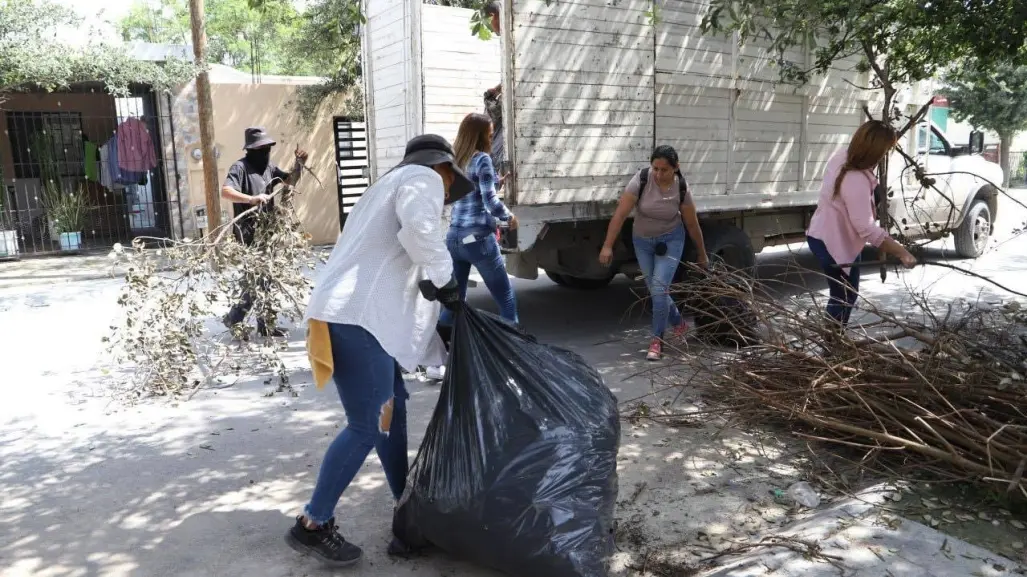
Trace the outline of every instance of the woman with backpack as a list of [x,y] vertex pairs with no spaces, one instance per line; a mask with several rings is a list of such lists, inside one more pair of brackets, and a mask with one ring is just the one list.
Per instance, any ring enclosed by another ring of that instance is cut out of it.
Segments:
[[846,327],[858,295],[860,253],[868,243],[899,260],[907,268],[915,267],[917,261],[903,246],[891,238],[887,231],[878,224],[873,195],[878,183],[873,171],[897,141],[896,133],[888,124],[878,120],[866,121],[856,130],[847,149],[838,151],[828,162],[817,206],[807,231],[807,242],[813,254],[817,257],[828,280],[830,298],[827,307],[827,315],[842,328]]
[[613,262],[613,246],[619,237],[625,221],[632,211],[636,211],[632,227],[632,237],[635,254],[651,295],[653,313],[652,338],[646,358],[653,361],[662,359],[665,334],[669,327],[677,337],[682,337],[688,326],[668,292],[685,249],[687,235],[697,247],[698,263],[705,266],[708,260],[701,229],[698,220],[696,207],[679,166],[679,156],[673,147],[662,145],[653,150],[649,167],[640,171],[629,182],[620,198],[616,211],[610,222],[599,258],[601,265],[608,266]]

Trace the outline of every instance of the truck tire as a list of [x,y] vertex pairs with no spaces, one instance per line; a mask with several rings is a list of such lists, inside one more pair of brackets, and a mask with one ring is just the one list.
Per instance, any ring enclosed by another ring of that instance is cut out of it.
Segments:
[[703,232],[707,252],[711,260],[715,258],[730,268],[752,274],[755,269],[755,252],[750,238],[743,230],[732,225],[713,225]]
[[602,278],[599,279],[575,277],[563,274],[547,271],[545,271],[546,275],[556,284],[563,287],[571,288],[581,290],[595,290],[607,287],[614,277]]
[[567,281],[564,276],[558,273],[551,272],[547,270],[545,272],[546,276],[556,284],[563,287],[567,287],[568,285]]
[[[731,224],[714,224],[703,228],[704,242],[709,259],[734,270],[740,271],[751,276],[755,271],[755,253],[750,237],[741,229]],[[688,262],[696,262],[698,253],[690,242],[683,259]],[[674,282],[682,282],[688,279],[688,267],[684,264],[678,269]]]
[[601,278],[597,279],[593,278],[586,278],[574,277],[563,275],[564,278],[568,286],[579,290],[597,290],[607,287],[612,281],[614,277]]
[[986,200],[978,199],[973,202],[967,212],[961,224],[955,232],[954,236],[956,251],[961,257],[970,259],[979,257],[985,250],[991,235],[992,214]]

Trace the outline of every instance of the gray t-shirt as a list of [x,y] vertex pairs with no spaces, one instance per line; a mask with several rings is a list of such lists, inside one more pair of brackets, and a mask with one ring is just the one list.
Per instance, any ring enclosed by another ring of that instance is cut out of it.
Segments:
[[[659,236],[670,232],[682,225],[680,208],[681,200],[679,179],[676,175],[671,185],[665,189],[658,186],[654,177],[651,173],[646,184],[646,189],[636,205],[633,232],[635,236],[651,238]],[[623,194],[632,195],[639,199],[640,171],[635,174],[626,187]],[[686,192],[683,203],[693,203],[690,192]]]

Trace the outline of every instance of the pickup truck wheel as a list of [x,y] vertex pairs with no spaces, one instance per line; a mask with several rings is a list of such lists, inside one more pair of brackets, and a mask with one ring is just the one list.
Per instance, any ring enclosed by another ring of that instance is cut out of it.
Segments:
[[[750,275],[755,272],[755,252],[750,238],[745,232],[736,226],[725,224],[716,224],[704,228],[703,233],[707,254],[711,261],[715,261],[733,270],[738,270]],[[690,242],[683,258],[689,262],[697,262],[697,252]],[[681,265],[678,270],[675,277],[675,282],[681,282],[687,279],[689,266]]]
[[977,258],[986,250],[991,234],[992,216],[987,203],[983,200],[976,200],[970,207],[961,224],[954,234],[955,245],[957,253],[964,258]]

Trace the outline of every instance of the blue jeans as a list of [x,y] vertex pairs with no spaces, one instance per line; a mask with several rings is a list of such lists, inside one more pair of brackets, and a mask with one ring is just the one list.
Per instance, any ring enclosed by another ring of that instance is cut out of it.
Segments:
[[[652,302],[653,313],[652,332],[654,337],[662,339],[668,326],[676,326],[682,323],[681,314],[670,295],[669,290],[684,250],[686,239],[684,226],[680,225],[672,231],[656,237],[645,237],[633,236],[633,242],[636,258],[646,281]],[[667,248],[665,255],[659,257],[655,253],[656,246],[661,242],[666,244]]]
[[[828,315],[844,326],[848,324],[849,318],[858,297],[858,290],[860,270],[858,266],[851,266],[849,274],[845,274],[828,251],[823,241],[813,237],[807,237],[807,243],[813,253],[819,260],[824,273],[828,277],[829,297],[827,308]],[[854,262],[858,263],[861,257],[857,256]]]
[[358,326],[328,323],[334,368],[333,378],[345,411],[347,424],[330,445],[324,457],[313,494],[304,511],[305,517],[320,525],[331,518],[340,498],[365,461],[372,448],[376,449],[393,496],[398,500],[404,491],[408,469],[407,444],[407,394],[399,365],[368,331]]
[[[499,246],[494,234],[454,228],[447,235],[447,246],[453,260],[455,278],[458,283],[460,298],[465,300],[471,266],[477,269],[496,303],[502,318],[514,324],[518,323],[517,307],[514,293]],[[453,321],[453,313],[444,309],[438,322],[444,326],[451,326]],[[476,240],[465,244],[463,240],[473,234]]]

